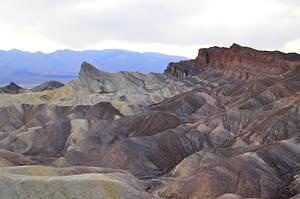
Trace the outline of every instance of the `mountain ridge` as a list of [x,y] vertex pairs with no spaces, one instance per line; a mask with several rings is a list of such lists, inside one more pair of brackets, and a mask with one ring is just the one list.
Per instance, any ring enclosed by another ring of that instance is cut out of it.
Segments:
[[[83,51],[61,50],[51,53],[43,53],[41,52],[31,53],[24,51],[14,50],[0,52],[0,84],[6,84],[13,81],[19,84],[38,84],[45,81],[56,80],[65,83],[72,80],[76,75],[80,68],[78,66],[85,61],[89,62],[105,71],[111,72],[126,71],[138,71],[143,73],[154,72],[162,72],[164,68],[169,62],[184,59],[184,57],[167,55],[149,52],[142,53],[138,52],[114,49],[100,50],[89,50]],[[57,79],[52,79],[54,75]]]

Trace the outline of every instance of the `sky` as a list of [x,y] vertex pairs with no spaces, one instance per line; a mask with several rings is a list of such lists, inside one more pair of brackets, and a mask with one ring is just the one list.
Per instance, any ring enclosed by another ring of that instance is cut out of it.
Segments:
[[51,52],[60,49],[84,50],[89,49],[124,49],[143,52],[156,52],[191,57],[195,57],[199,48],[214,46],[229,46],[234,43],[259,49],[272,50],[279,50],[287,52],[300,52],[300,0],[294,0],[0,0],[0,49],[7,50],[15,48],[32,52],[38,51]]

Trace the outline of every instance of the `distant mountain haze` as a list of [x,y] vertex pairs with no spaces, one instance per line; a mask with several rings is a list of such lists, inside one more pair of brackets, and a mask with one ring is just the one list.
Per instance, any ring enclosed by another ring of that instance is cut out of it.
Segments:
[[80,67],[80,65],[84,60],[96,66],[100,69],[107,72],[130,71],[135,71],[143,73],[156,72],[163,72],[164,68],[171,62],[175,62],[181,60],[186,59],[185,57],[168,55],[148,52],[144,53],[115,49],[107,50],[89,50],[83,51],[59,50],[48,54],[40,52],[31,53],[14,49],[7,51],[0,51],[0,85],[4,85],[13,82],[23,85],[35,85],[46,81],[55,80],[60,81],[65,83],[73,79],[78,74]]

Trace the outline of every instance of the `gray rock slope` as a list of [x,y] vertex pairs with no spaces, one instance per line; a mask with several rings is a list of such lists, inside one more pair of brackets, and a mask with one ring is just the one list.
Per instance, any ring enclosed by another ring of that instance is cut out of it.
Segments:
[[129,72],[111,73],[100,71],[88,63],[83,63],[78,77],[68,84],[56,89],[32,93],[10,94],[0,94],[0,166],[0,196],[15,198],[80,198],[89,193],[91,198],[98,196],[104,198],[190,198],[194,199],[211,198],[295,198],[299,192],[300,150],[300,69],[296,67],[279,77],[261,77],[248,80],[242,80],[235,77],[225,77],[222,73],[210,71],[205,72],[179,80],[175,77],[155,73],[147,75]]

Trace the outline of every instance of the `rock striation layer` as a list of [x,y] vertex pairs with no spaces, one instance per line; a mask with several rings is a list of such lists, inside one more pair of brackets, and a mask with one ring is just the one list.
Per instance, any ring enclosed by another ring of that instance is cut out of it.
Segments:
[[[129,72],[109,73],[97,69],[89,63],[84,62],[77,78],[71,82],[57,89],[17,94],[0,94],[0,167],[0,198],[21,198],[27,196],[31,198],[86,198],[87,193],[89,198],[169,198],[182,199],[249,198],[296,198],[299,193],[300,149],[300,68],[297,64],[299,55],[260,51],[235,45],[230,48],[214,48],[199,50],[209,55],[206,61],[199,57],[195,60],[170,65],[164,74],[151,73],[147,75]],[[249,76],[251,70],[260,72]],[[207,65],[195,64],[197,60]],[[240,71],[233,73],[227,71]],[[267,74],[262,72],[269,70]]]
[[245,80],[251,80],[266,77],[282,77],[289,71],[293,70],[296,66],[300,64],[300,55],[293,53],[286,54],[278,51],[261,51],[246,47],[241,46],[237,44],[233,44],[230,48],[225,48],[215,47],[200,49],[198,55],[194,60],[183,61],[176,63],[171,63],[165,71],[165,74],[178,78],[182,78],[190,75],[194,75],[204,71],[212,71],[221,73],[226,77],[230,77],[230,76]]
[[101,198],[110,199],[122,198],[127,199],[154,199],[151,195],[145,191],[147,184],[137,179],[129,173],[123,171],[110,169],[89,167],[77,167],[59,168],[61,169],[39,166],[25,166],[21,167],[0,168],[0,198],[8,198],[12,199],[27,198],[35,199],[44,198],[64,199],[75,198],[82,199],[86,198],[95,199]]

